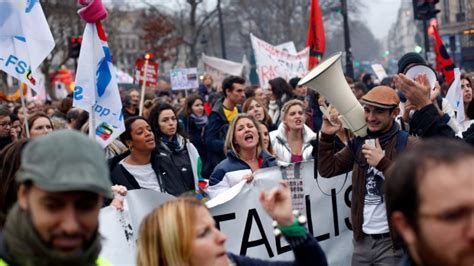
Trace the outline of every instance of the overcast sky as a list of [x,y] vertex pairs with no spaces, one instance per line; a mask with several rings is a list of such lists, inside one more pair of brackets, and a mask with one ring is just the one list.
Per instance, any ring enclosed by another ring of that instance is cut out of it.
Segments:
[[[364,19],[377,39],[382,39],[386,37],[391,26],[396,20],[396,17],[402,1],[407,1],[411,2],[411,0],[363,0],[367,8],[366,15]],[[150,3],[154,3],[163,8],[177,9],[179,6],[178,2],[183,2],[183,0],[175,0],[171,1],[167,0],[146,0]],[[136,6],[142,6],[142,0],[102,0],[106,3],[115,2],[127,2]],[[204,2],[210,7],[214,7],[216,3],[216,0],[208,0]]]
[[367,3],[367,12],[366,21],[369,27],[377,39],[382,39],[386,37],[391,26],[396,20],[398,12],[402,1],[412,1],[410,0],[370,0],[372,1],[365,0]]

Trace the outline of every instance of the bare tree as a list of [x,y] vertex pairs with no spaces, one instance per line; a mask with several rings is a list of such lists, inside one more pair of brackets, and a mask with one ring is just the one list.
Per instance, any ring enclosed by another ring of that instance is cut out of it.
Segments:
[[68,47],[70,37],[81,35],[85,25],[77,14],[78,7],[74,1],[48,0],[42,0],[41,3],[46,17],[55,41],[55,47],[48,57],[44,60],[40,67],[41,72],[45,75],[45,87],[48,94],[54,98],[56,96],[51,84],[50,72],[56,67],[65,64],[69,59]]
[[[178,35],[182,37],[182,42],[186,49],[185,51],[186,59],[186,65],[195,67],[197,66],[199,54],[203,51],[203,45],[201,41],[205,34],[205,30],[211,25],[216,22],[215,19],[217,12],[217,8],[211,8],[210,11],[207,5],[209,2],[202,0],[186,0],[184,4],[182,2],[178,2],[179,8],[176,10],[170,10],[171,16],[168,17],[176,27]],[[146,0],[142,0],[142,2],[149,6],[151,10],[161,15],[160,11],[157,7]]]
[[149,49],[151,51],[156,55],[156,59],[162,62],[165,62],[174,59],[177,55],[177,47],[183,43],[183,38],[177,34],[176,27],[172,24],[167,16],[154,12],[144,18],[143,27],[144,34],[143,38]]

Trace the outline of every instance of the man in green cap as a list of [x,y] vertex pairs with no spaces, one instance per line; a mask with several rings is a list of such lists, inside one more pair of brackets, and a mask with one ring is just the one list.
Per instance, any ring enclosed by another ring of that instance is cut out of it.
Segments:
[[99,256],[101,248],[100,237],[98,230],[99,212],[105,198],[112,198],[111,184],[104,154],[100,146],[86,136],[78,132],[70,130],[61,130],[34,140],[25,147],[16,180],[19,186],[17,195],[18,199],[17,203],[8,214],[5,226],[0,238],[0,266],[13,265],[111,265]]

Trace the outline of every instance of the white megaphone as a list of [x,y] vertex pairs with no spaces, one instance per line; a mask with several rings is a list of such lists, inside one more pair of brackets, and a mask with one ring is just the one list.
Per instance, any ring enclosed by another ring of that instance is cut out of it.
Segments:
[[424,74],[426,75],[430,85],[431,89],[434,90],[436,81],[437,81],[437,77],[436,73],[430,66],[423,64],[412,65],[406,72],[405,75],[409,78],[413,80],[415,80],[416,76],[420,74]]
[[307,86],[318,92],[326,98],[328,102],[336,108],[340,114],[340,119],[343,125],[352,131],[356,136],[363,137],[367,135],[367,125],[364,118],[364,111],[361,105],[352,92],[346,80],[342,69],[341,60],[342,53],[338,52],[320,63],[314,68],[304,77],[299,81],[298,86]]

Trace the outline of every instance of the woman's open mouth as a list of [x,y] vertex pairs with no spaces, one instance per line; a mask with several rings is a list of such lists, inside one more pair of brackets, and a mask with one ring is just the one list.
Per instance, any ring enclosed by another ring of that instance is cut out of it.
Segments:
[[251,142],[255,139],[254,138],[253,134],[247,134],[244,136],[244,140],[247,142]]

